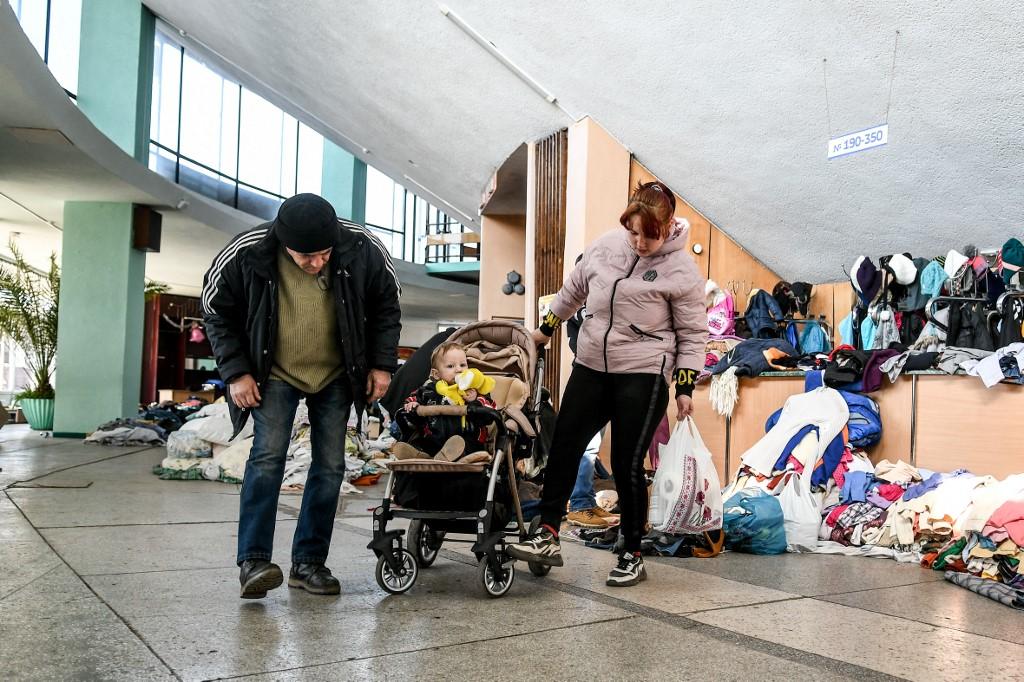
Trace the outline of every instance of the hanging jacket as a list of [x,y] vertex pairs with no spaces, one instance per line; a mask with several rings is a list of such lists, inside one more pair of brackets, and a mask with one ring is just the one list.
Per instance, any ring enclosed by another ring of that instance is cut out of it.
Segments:
[[985,307],[980,303],[963,303],[955,302],[950,305],[950,315],[948,324],[947,339],[947,345],[963,348],[973,348],[981,350],[992,351],[996,349],[989,326]]
[[814,321],[809,321],[805,326],[804,330],[800,337],[799,350],[804,354],[809,354],[826,353],[831,350],[831,343],[820,324]]
[[999,346],[1004,347],[1016,343],[1024,341],[1024,299],[1017,297],[1007,297],[1004,301],[1000,312],[1002,317],[1000,327]]
[[794,321],[787,324],[784,337],[788,343],[796,349],[798,354],[803,354],[807,351],[803,351],[800,341],[800,333],[798,329],[798,326]]
[[765,291],[759,290],[751,298],[744,316],[748,327],[753,337],[765,339],[778,337],[778,321],[784,318],[782,311],[775,299]]
[[578,333],[576,362],[593,370],[614,373],[638,373],[670,375],[674,369],[702,370],[705,359],[705,346],[708,336],[704,278],[686,249],[688,222],[676,218],[669,237],[658,251],[651,256],[641,257],[629,246],[626,230],[620,227],[603,235],[588,247],[551,304],[550,311],[561,320],[569,320],[586,301],[587,315]]

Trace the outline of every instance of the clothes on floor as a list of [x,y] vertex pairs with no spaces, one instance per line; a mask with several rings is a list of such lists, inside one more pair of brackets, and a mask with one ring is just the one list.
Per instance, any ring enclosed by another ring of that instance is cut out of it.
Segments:
[[154,424],[134,420],[118,419],[102,425],[83,441],[88,444],[111,445],[124,447],[141,445],[158,446],[164,445],[166,433],[162,428]]
[[1016,589],[1010,586],[968,574],[951,571],[946,571],[944,576],[947,581],[1015,609],[1024,610],[1024,589]]

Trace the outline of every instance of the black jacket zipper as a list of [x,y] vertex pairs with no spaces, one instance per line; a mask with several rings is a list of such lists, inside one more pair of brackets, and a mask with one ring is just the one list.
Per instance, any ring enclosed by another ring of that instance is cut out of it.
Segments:
[[640,260],[638,255],[626,275],[616,280],[613,285],[609,306],[609,324],[603,342],[604,370],[607,374],[608,370],[608,338],[612,329],[614,321],[614,305],[618,284],[622,281],[629,278]]

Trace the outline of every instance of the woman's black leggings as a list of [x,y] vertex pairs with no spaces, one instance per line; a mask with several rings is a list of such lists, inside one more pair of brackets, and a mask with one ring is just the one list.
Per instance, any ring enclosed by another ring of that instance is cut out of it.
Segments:
[[581,459],[587,445],[598,431],[611,422],[611,463],[618,494],[621,514],[621,527],[627,551],[639,551],[648,512],[648,496],[644,470],[644,458],[667,406],[668,388],[663,376],[651,374],[616,374],[597,371],[575,364],[561,400],[545,475],[540,508],[543,522],[554,528],[559,527],[575,482]]

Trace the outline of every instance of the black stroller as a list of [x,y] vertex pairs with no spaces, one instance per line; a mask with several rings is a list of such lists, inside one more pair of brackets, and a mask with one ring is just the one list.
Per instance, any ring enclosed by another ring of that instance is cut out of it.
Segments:
[[[392,461],[384,499],[373,515],[373,538],[368,546],[377,556],[376,579],[381,588],[392,594],[403,594],[415,584],[420,570],[431,567],[445,541],[470,543],[479,564],[480,583],[488,596],[503,597],[511,588],[515,575],[514,560],[505,553],[506,538],[524,539],[539,524],[539,517],[526,528],[518,495],[517,462],[536,457],[540,427],[539,413],[544,359],[526,328],[513,322],[499,320],[470,323],[449,338],[466,346],[469,364],[495,379],[496,385],[491,395],[498,409],[479,406],[419,406],[417,410],[422,416],[440,415],[463,416],[471,412],[494,425],[490,447],[492,462],[465,464],[423,459]],[[388,523],[396,518],[411,519],[408,530],[388,530]],[[551,567],[530,563],[530,571],[536,576],[546,576]]]

